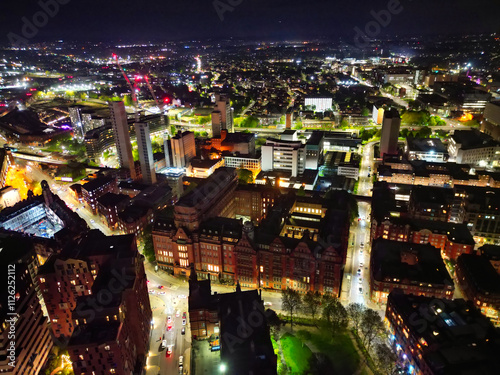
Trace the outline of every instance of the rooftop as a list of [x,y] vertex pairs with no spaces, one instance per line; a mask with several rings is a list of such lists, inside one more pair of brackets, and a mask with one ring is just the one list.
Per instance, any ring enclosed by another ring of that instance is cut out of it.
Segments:
[[425,343],[422,347],[423,358],[435,374],[472,375],[492,375],[497,373],[499,365],[500,337],[489,320],[480,313],[472,304],[461,299],[449,300],[424,297],[392,292],[389,296],[388,306],[392,306],[396,314],[401,316],[405,325],[410,328],[410,333],[415,339]]
[[447,149],[439,138],[418,138],[408,137],[406,141],[407,141],[408,149],[411,152],[425,152],[432,153],[430,152],[439,153],[446,153]]
[[[380,281],[388,281],[392,282],[396,278],[398,283],[405,284],[431,284],[435,287],[439,285],[449,286],[453,287],[453,281],[448,272],[441,256],[440,250],[428,244],[416,244],[380,239],[373,241],[371,257],[371,272],[375,280]],[[406,253],[414,257],[415,263],[405,261]]]
[[494,141],[492,137],[475,129],[471,130],[456,130],[451,137],[455,143],[461,145],[460,149],[465,150],[477,148],[490,147],[499,146],[500,144],[498,142]]
[[474,254],[461,254],[457,260],[458,265],[466,269],[470,278],[465,282],[469,283],[473,282],[479,290],[486,294],[495,294],[500,296],[500,276],[496,271],[486,256],[478,256]]
[[114,181],[114,178],[107,176],[102,176],[88,182],[83,185],[82,188],[88,192],[96,190],[101,188],[108,184],[109,184]]

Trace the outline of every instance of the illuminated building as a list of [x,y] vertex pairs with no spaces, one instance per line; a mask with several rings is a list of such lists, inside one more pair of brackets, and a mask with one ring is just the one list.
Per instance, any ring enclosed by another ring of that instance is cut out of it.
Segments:
[[[4,268],[0,274],[0,279],[4,286],[0,292],[0,299],[2,303],[0,310],[0,373],[12,375],[37,375],[41,373],[53,345],[46,318],[44,317],[37,293],[34,277],[40,264],[32,242],[24,238],[14,238],[14,236],[1,237],[0,242],[0,263]],[[12,286],[12,280],[16,282]]]
[[0,209],[1,209],[12,206],[21,201],[21,198],[19,194],[19,190],[14,188],[10,186],[5,186],[7,187],[0,188]]
[[8,171],[10,166],[14,164],[14,162],[12,154],[10,150],[4,148],[0,148],[0,188],[1,188],[5,187],[5,183],[7,176]]
[[212,175],[188,194],[180,198],[175,206],[174,217],[176,226],[185,228],[191,231],[198,229],[201,222],[209,218],[219,216],[230,216],[227,211],[231,209],[229,203],[232,198],[232,192],[236,189],[237,183],[237,177],[236,170],[232,168],[221,167],[215,171]]
[[[68,351],[72,362],[75,375],[92,374],[131,374],[140,373],[146,365],[146,359],[148,354],[152,316],[142,255],[138,253],[135,239],[133,235],[105,237],[101,234],[90,239],[84,244],[80,254],[89,259],[97,272],[91,294],[79,297],[75,308],[72,313],[72,318],[76,328],[68,344]],[[88,310],[92,306],[98,306],[92,309],[93,315],[89,316]]]
[[461,290],[466,299],[473,302],[476,307],[497,326],[500,326],[500,274],[497,273],[494,267],[490,262],[487,257],[473,254],[463,254],[457,259],[456,276]]
[[448,273],[438,248],[428,244],[417,244],[378,239],[373,241],[370,257],[370,299],[376,303],[386,303],[388,294],[393,290],[401,290],[406,294],[422,295],[432,297],[452,299],[454,290],[453,280]]
[[155,172],[153,155],[149,128],[148,124],[144,123],[135,123],[135,130],[137,139],[138,151],[142,174],[142,179],[145,184],[151,185],[156,183],[156,172]]
[[[339,295],[342,281],[342,271],[346,256],[349,228],[347,213],[343,208],[328,211],[322,200],[301,197],[290,201],[289,196],[278,199],[271,189],[259,188],[260,194],[251,188],[235,191],[234,210],[241,215],[228,215],[240,219],[249,214],[249,207],[239,200],[251,201],[255,215],[259,212],[266,216],[257,229],[249,221],[242,226],[241,221],[227,218],[213,217],[201,222],[196,231],[191,232],[169,220],[157,219],[153,228],[153,243],[158,264],[162,268],[174,274],[189,275],[191,264],[200,277],[239,283],[246,287],[280,290],[288,288],[292,288],[302,293],[312,290]],[[287,223],[295,217],[304,218],[300,227],[294,226],[293,233]],[[309,228],[314,225],[315,233]]]
[[228,96],[224,94],[215,94],[215,105],[214,109],[211,114],[212,124],[212,133],[213,137],[220,137],[222,130],[226,130],[230,133],[234,132],[233,131],[233,108],[231,108],[230,101]]
[[222,154],[222,158],[226,167],[235,168],[240,168],[250,170],[254,175],[254,176],[258,175],[261,170],[262,157],[254,157],[246,155],[228,155]]
[[109,192],[102,196],[97,199],[97,209],[98,213],[105,217],[108,225],[111,228],[115,228],[118,223],[118,213],[122,211],[129,204],[130,200],[129,196],[124,194],[117,194]]
[[447,150],[440,139],[436,138],[419,138],[407,137],[405,143],[405,152],[408,156],[408,160],[424,160],[430,162],[445,162],[448,158]]
[[429,186],[413,186],[411,191],[409,205],[408,209],[409,213],[413,218],[418,219],[437,220],[446,222],[450,220],[451,214],[451,209],[454,198],[454,193],[453,189],[449,189]]
[[380,146],[380,155],[383,159],[385,155],[396,155],[398,152],[398,142],[401,120],[398,110],[392,109],[384,112],[381,135]]
[[385,111],[383,107],[381,106],[374,105],[373,107],[372,114],[372,120],[374,123],[375,124],[380,125],[383,123],[384,113]]
[[473,130],[456,130],[453,135],[450,136],[450,140],[448,146],[448,151],[451,159],[461,164],[470,164],[484,167],[489,166],[497,166],[500,160],[500,142],[494,141],[492,137],[475,129]]
[[102,176],[85,183],[82,187],[82,194],[85,201],[90,207],[95,214],[97,211],[97,199],[109,192],[113,193],[117,190],[116,179],[112,177],[106,176]]
[[484,119],[481,123],[481,131],[489,135],[496,140],[500,140],[500,102],[496,101],[492,102],[486,104],[484,111]]
[[271,171],[278,170],[289,171],[292,177],[296,177],[304,172],[305,168],[305,145],[300,141],[290,141],[271,139],[266,140],[266,144],[261,147],[262,153],[262,171]]
[[72,310],[76,307],[76,300],[78,296],[87,295],[91,293],[91,288],[94,281],[95,270],[92,270],[90,264],[86,260],[62,257],[54,255],[40,268],[37,278],[45,305],[47,309],[50,321],[50,325],[54,337],[61,339],[69,339],[74,331],[75,327],[71,317]]
[[398,363],[405,373],[412,375],[471,374],[492,375],[497,373],[500,336],[491,323],[472,304],[461,299],[452,300],[424,297],[393,292],[389,295],[386,311],[385,318],[390,334],[391,347],[398,356]]
[[425,244],[429,244],[441,250],[442,258],[456,260],[458,256],[464,253],[471,254],[474,250],[475,243],[466,224],[449,223],[440,221],[424,220],[420,220],[408,218],[400,218],[394,217],[388,218],[380,222],[374,217],[371,222],[371,239],[381,238],[395,241]]
[[333,107],[333,98],[329,97],[306,97],[304,101],[304,106],[307,107],[311,108],[314,112],[320,112],[331,111]]
[[121,101],[111,101],[109,105],[111,113],[111,118],[115,142],[119,163],[121,168],[127,168],[130,172],[133,181],[136,177],[130,136],[130,132],[124,103]]
[[179,132],[170,140],[172,157],[172,166],[178,168],[183,168],[187,167],[189,163],[192,159],[196,157],[196,151],[194,133],[187,131],[183,132]]

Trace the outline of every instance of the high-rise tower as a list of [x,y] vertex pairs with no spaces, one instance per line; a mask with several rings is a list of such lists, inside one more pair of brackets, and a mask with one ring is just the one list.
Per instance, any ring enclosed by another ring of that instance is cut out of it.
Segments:
[[215,99],[215,106],[213,111],[211,115],[212,119],[212,131],[213,137],[220,137],[222,129],[232,133],[233,131],[233,110],[231,107],[229,97],[226,95],[216,94]]
[[121,100],[116,102],[109,102],[109,105],[111,113],[111,119],[113,127],[113,131],[117,150],[120,167],[130,169],[130,174],[132,179],[136,179],[136,176],[132,151],[132,147],[130,139],[130,133],[124,104]]
[[154,162],[152,148],[150,136],[149,125],[146,123],[134,123],[137,140],[139,157],[143,181],[146,184],[152,184],[156,183],[156,175],[154,166]]
[[398,153],[398,140],[401,122],[399,112],[395,109],[384,112],[381,135],[380,148],[380,155],[382,159],[386,155],[394,155]]

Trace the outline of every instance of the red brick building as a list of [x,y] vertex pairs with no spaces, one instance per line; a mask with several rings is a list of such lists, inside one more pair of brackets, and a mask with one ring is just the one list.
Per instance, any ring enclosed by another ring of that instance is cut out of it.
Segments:
[[372,240],[379,238],[395,241],[419,244],[429,244],[441,250],[443,258],[456,260],[458,256],[465,253],[470,255],[474,250],[475,243],[466,224],[448,223],[440,221],[410,219],[408,218],[392,218],[379,222],[374,218],[371,224],[371,236]]
[[94,279],[90,265],[84,260],[52,256],[40,269],[37,277],[42,296],[48,312],[52,331],[54,336],[59,338],[63,337],[67,338],[71,337],[75,327],[71,317],[71,313],[76,306],[77,297],[90,294]]
[[152,316],[142,256],[138,253],[134,236],[121,236],[106,237],[101,247],[106,247],[114,255],[106,262],[101,264],[90,295],[86,295],[78,298],[76,307],[72,313],[72,319],[77,327],[73,333],[69,342],[68,349],[75,375],[92,374],[125,374],[140,373],[146,364],[146,360],[149,348],[149,340]]

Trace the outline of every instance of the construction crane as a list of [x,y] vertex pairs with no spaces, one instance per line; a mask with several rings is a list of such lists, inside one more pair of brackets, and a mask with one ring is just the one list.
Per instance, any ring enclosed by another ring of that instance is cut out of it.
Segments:
[[132,83],[128,77],[125,71],[119,62],[119,56],[113,53],[113,59],[114,58],[116,63],[125,79],[130,89],[131,93],[132,100],[134,104],[135,110],[135,121],[139,123],[139,106],[137,97],[134,85]]

